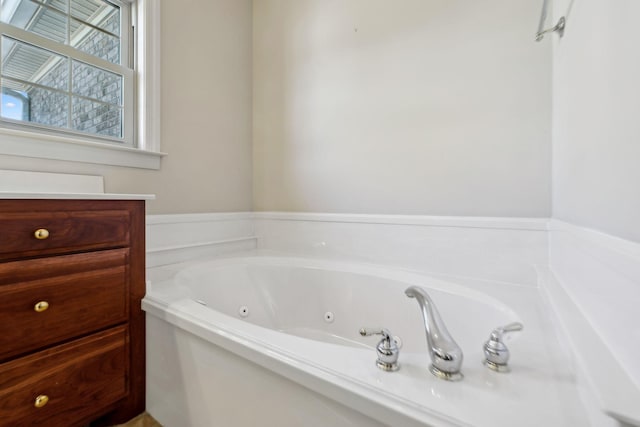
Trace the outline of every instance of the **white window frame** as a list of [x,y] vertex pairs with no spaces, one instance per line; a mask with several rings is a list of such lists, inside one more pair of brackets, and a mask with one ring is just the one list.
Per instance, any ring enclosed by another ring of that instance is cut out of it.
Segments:
[[135,97],[136,110],[134,120],[136,125],[129,128],[135,129],[135,147],[103,142],[96,138],[30,131],[27,127],[21,128],[0,127],[0,154],[7,155],[100,164],[148,169],[159,169],[161,160],[164,155],[160,150],[160,0],[126,0],[132,4],[132,23],[135,29],[134,87],[125,89],[125,96],[129,95]]

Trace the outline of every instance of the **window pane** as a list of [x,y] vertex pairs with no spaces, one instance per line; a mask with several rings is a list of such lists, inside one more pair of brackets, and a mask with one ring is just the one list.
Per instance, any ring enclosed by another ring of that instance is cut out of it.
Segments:
[[15,120],[25,121],[29,121],[29,101],[27,93],[2,86],[2,94],[0,104],[0,108],[2,113],[2,117]]
[[122,108],[98,102],[94,102],[81,98],[73,97],[73,108],[72,125],[74,130],[118,138],[122,138]]
[[103,29],[117,36],[120,36],[120,8],[108,2],[100,0],[71,0],[71,16],[77,20],[82,21],[95,27]]
[[27,0],[6,0],[2,2],[2,9],[0,13],[1,20],[17,27],[61,43],[65,43],[67,39],[67,18],[65,14],[51,8],[43,6],[35,2]]
[[55,127],[68,128],[68,105],[69,103],[67,94],[51,91],[43,88],[33,87],[28,92],[30,99],[30,121],[36,123]]
[[71,22],[71,46],[90,54],[117,64],[121,64],[120,51],[120,32],[121,28],[120,15],[120,8],[102,0],[71,0],[71,14],[73,18]]
[[[24,87],[7,79],[2,79],[3,104],[2,105],[2,117],[17,120],[62,128],[66,128],[68,124],[68,96],[64,93],[33,86]],[[12,107],[17,107],[16,100],[8,99],[5,103],[5,94],[11,92],[14,96],[19,93],[23,102],[23,112],[26,112],[20,117],[15,117],[16,111],[12,111]]]
[[72,19],[72,31],[71,46],[86,53],[90,54],[116,64],[120,64],[120,39],[103,31],[81,23]]
[[47,50],[33,46],[29,44],[18,41],[2,36],[2,50],[3,54],[2,69],[2,76],[37,84],[60,90],[68,90],[69,85],[68,68],[68,58],[53,53]]
[[123,106],[122,86],[123,84],[123,77],[119,75],[101,69],[78,61],[73,61],[73,77],[72,90],[73,94],[90,98],[118,106]]

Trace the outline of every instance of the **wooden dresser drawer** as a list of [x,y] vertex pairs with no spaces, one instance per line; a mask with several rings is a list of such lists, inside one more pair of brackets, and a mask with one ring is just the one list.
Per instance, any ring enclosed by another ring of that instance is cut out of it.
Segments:
[[5,359],[117,324],[127,320],[129,307],[129,274],[128,270],[129,249],[117,249],[91,253],[0,263],[0,323],[2,330],[0,337],[0,362]]
[[127,210],[89,210],[87,211],[48,211],[0,212],[0,259],[15,259],[23,257],[37,256],[127,246],[129,245],[130,215]]
[[63,426],[68,427],[85,424],[92,417],[97,415],[111,404],[127,396],[128,392],[127,370],[128,348],[126,327],[122,326],[15,360],[0,365],[0,427],[37,426]]

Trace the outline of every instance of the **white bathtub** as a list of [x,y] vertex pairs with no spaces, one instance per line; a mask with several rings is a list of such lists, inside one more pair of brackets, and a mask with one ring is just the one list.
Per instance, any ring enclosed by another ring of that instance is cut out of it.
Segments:
[[[151,282],[142,306],[147,314],[147,410],[166,427],[251,426],[441,426],[554,426],[587,425],[567,358],[534,288],[469,280],[463,285],[409,272],[376,266],[313,259],[261,256],[250,256],[172,265],[150,269],[148,276]],[[430,375],[423,319],[416,301],[405,296],[404,289],[414,284],[428,290],[452,336],[464,350],[463,382],[447,382]],[[512,373],[505,374],[491,371],[482,365],[482,346],[493,328],[515,321],[523,321],[526,330],[510,341]],[[402,341],[399,372],[383,372],[375,366],[377,337],[362,338],[357,332],[362,327],[385,327]]]

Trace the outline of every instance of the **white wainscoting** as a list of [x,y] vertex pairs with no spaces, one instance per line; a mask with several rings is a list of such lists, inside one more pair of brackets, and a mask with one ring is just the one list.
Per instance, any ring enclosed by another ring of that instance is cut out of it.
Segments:
[[549,237],[550,269],[557,280],[546,282],[550,299],[576,352],[577,358],[588,373],[604,410],[622,421],[640,425],[640,306],[640,245],[596,231],[553,220],[550,224]]
[[190,260],[201,257],[254,249],[256,248],[256,239],[253,229],[252,213],[235,213],[186,214],[170,215],[148,215],[146,227],[147,267],[151,267]]
[[255,231],[258,238],[258,248],[307,256],[318,256],[328,258],[341,258],[395,266],[428,273],[497,281],[537,287],[538,279],[538,268],[547,265],[547,219],[408,216],[319,214],[266,212],[254,213]]

